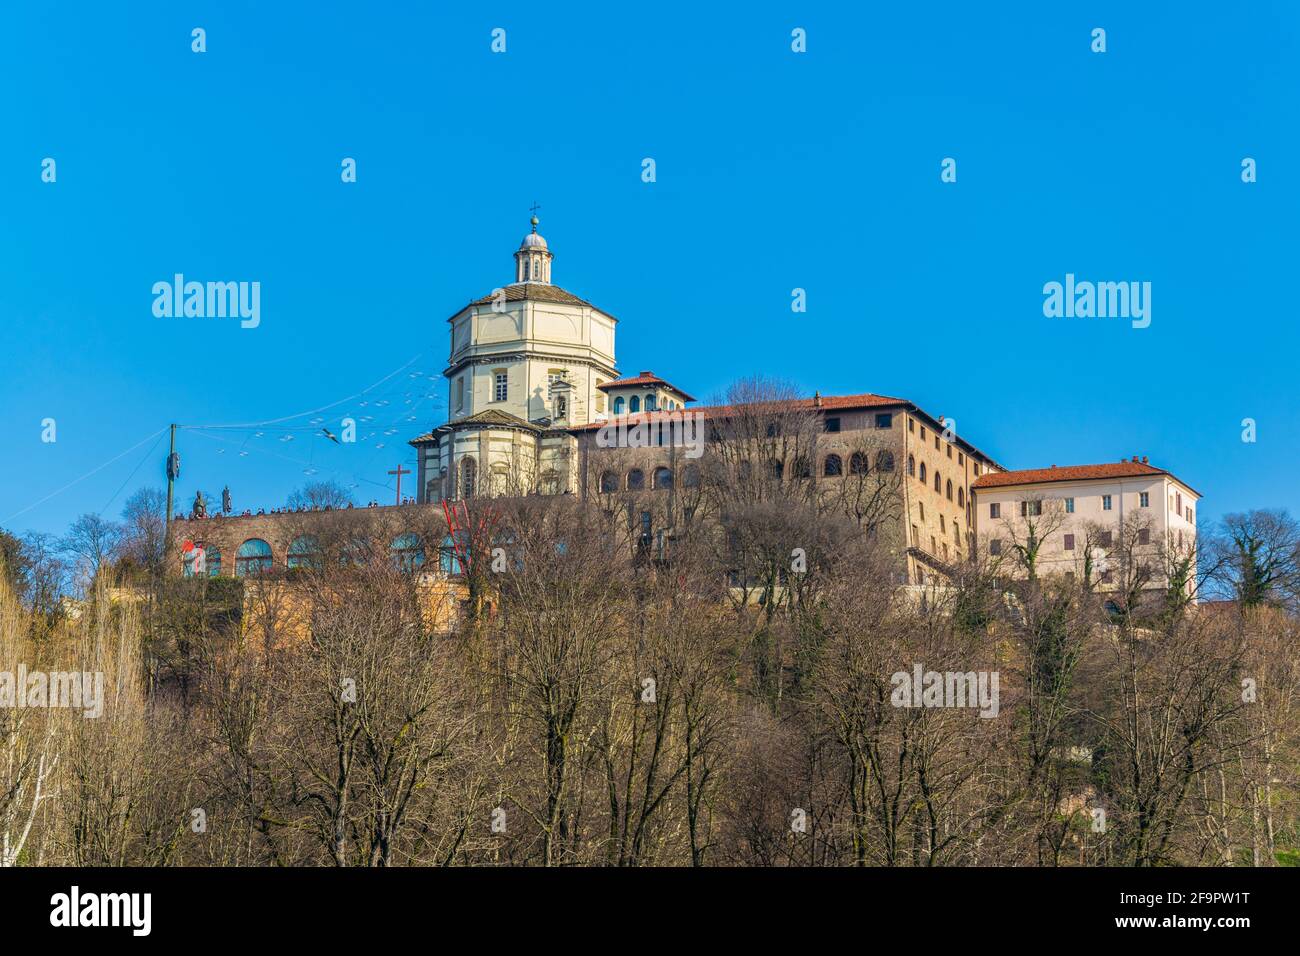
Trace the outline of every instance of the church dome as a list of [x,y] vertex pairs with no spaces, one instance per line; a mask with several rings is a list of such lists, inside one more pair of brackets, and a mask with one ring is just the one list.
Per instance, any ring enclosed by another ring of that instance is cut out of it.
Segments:
[[532,232],[525,236],[520,246],[521,250],[534,248],[547,249],[547,244],[544,238],[537,233],[536,228],[539,222],[536,216],[531,218]]
[[550,268],[553,255],[549,250],[545,239],[537,233],[538,219],[535,214],[531,219],[532,232],[525,236],[515,254],[516,266],[516,283],[550,283]]

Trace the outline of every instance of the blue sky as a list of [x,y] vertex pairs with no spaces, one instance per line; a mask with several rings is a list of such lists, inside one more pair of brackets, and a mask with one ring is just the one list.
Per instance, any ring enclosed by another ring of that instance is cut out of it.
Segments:
[[[779,376],[830,395],[869,391],[911,398],[1010,468],[1107,461],[1144,453],[1203,492],[1202,520],[1253,507],[1299,508],[1295,280],[1297,197],[1297,9],[1290,3],[746,4],[740,14],[702,4],[221,3],[9,4],[1,14],[0,287],[0,526],[57,533],[82,511],[115,513],[136,486],[161,483],[166,424],[255,423],[333,404],[404,368],[370,393],[320,414],[330,426],[346,411],[371,415],[368,441],[344,448],[312,435],[314,414],[260,430],[182,430],[180,501],[230,485],[237,509],[275,506],[307,479],[355,481],[359,500],[392,500],[390,469],[414,459],[404,440],[445,419],[446,316],[514,276],[511,257],[537,200],[558,283],[617,315],[621,370],[651,369],[702,398],[751,373]],[[151,285],[178,272],[195,279],[260,281],[262,324],[153,316]],[[1081,279],[1152,282],[1152,322],[1044,318],[1042,286],[1071,272]],[[357,159],[358,183],[340,183],[341,158]],[[957,159],[958,182],[940,183],[942,158]],[[1241,183],[1242,158],[1257,159],[1259,182]],[[790,51],[792,28],[807,29],[808,53]],[[191,53],[192,28],[207,30],[207,53]],[[1090,52],[1092,28],[1107,30],[1107,52]],[[808,312],[791,313],[794,287],[807,289]],[[1257,443],[1240,441],[1244,417],[1257,419]],[[641,182],[642,158],[656,159],[657,183]],[[507,53],[490,52],[495,27],[506,29]],[[43,158],[57,160],[57,182],[41,182]],[[42,419],[57,420],[57,442],[42,443]]]

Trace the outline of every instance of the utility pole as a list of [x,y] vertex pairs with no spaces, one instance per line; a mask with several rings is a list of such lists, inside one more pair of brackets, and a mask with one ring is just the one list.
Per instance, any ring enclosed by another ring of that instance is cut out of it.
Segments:
[[176,432],[177,426],[174,422],[170,427],[170,444],[169,453],[166,463],[167,487],[167,497],[165,521],[164,560],[164,567],[167,567],[171,549],[171,539],[170,532],[173,515],[174,493],[174,485],[178,470],[178,459],[176,453]]

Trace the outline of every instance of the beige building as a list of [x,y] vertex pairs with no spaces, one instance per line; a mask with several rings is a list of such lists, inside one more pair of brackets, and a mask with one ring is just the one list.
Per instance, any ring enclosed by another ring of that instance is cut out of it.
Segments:
[[[1127,554],[1149,574],[1149,587],[1166,587],[1169,562],[1195,553],[1196,513],[1200,495],[1175,475],[1136,457],[1114,463],[1043,468],[983,475],[973,483],[976,523],[981,547],[992,557],[1009,556],[1013,546],[1024,543],[1031,532],[1039,543],[1038,572],[1082,575],[1086,569],[1102,588],[1118,586],[1120,555]],[[1190,593],[1194,593],[1194,577],[1189,579]]]

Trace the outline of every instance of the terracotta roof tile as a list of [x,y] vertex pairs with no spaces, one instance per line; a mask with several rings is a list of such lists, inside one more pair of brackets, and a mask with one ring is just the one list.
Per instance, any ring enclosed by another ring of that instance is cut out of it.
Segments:
[[612,381],[602,383],[596,387],[602,390],[621,387],[644,385],[662,385],[678,393],[687,401],[695,402],[695,398],[684,391],[649,371],[642,371],[636,376],[623,378]]
[[980,489],[1048,482],[1061,481],[1169,475],[1173,477],[1169,471],[1141,462],[1126,461],[1121,462],[1087,465],[1079,465],[1011,471],[982,475],[971,484],[974,489]]
[[[789,403],[792,409],[848,410],[865,408],[907,405],[905,400],[867,393],[857,395],[820,397],[820,406],[816,405],[816,399],[796,399]],[[684,413],[702,414],[705,418],[724,417],[734,412],[736,406],[730,405],[698,406],[698,407],[671,412],[660,411],[619,416],[606,422],[596,422],[568,429],[572,432],[595,430],[624,418],[630,424],[653,420],[654,416],[680,415]],[[778,403],[784,406],[785,402]]]

